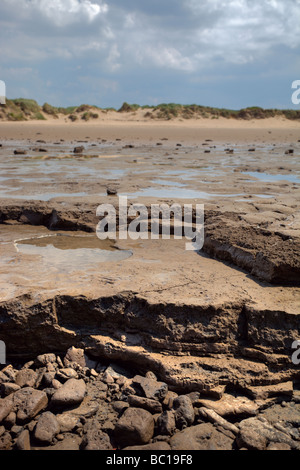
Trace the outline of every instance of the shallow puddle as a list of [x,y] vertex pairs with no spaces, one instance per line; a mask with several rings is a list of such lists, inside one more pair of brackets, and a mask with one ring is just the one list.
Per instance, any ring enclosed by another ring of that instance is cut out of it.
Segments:
[[219,197],[221,198],[226,197],[242,197],[246,194],[225,194],[209,193],[186,188],[182,188],[177,186],[173,188],[163,188],[159,189],[155,188],[148,188],[138,191],[134,193],[126,193],[121,195],[127,196],[129,198],[145,197],[166,198],[196,199],[207,199]]
[[30,255],[37,255],[42,257],[44,262],[52,266],[65,270],[72,270],[93,264],[108,262],[118,262],[126,259],[132,256],[132,251],[119,250],[114,245],[113,241],[109,240],[102,241],[95,236],[91,237],[87,236],[74,236],[58,234],[51,236],[45,236],[34,238],[19,240],[15,240],[15,246],[17,251],[23,254]]
[[292,174],[288,175],[278,174],[271,174],[259,172],[242,172],[242,174],[258,179],[261,181],[266,182],[273,182],[286,181],[294,183],[300,183],[300,178],[296,175]]

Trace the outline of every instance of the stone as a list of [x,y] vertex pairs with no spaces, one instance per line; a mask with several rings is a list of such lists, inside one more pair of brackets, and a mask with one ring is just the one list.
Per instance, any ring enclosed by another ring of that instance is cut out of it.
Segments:
[[85,396],[86,392],[86,386],[85,382],[81,379],[80,380],[74,379],[70,379],[62,385],[63,386],[56,390],[54,394],[51,399],[51,405],[55,407],[67,407],[78,406],[83,400]]
[[168,390],[168,391],[162,403],[165,408],[172,409],[173,407],[173,403],[175,398],[178,397],[178,394],[175,392]]
[[39,418],[35,428],[34,435],[35,439],[44,444],[51,444],[56,435],[60,433],[60,426],[54,414],[48,411],[41,414]]
[[124,412],[123,411],[129,407],[129,403],[128,403],[124,401],[114,401],[112,404],[113,409],[118,413],[120,414]]
[[148,411],[153,414],[162,412],[162,407],[161,403],[156,400],[154,400],[142,397],[139,397],[135,395],[132,395],[128,396],[128,404],[133,407],[138,408],[142,408]]
[[35,387],[38,375],[37,374],[34,370],[30,369],[23,369],[18,372],[16,376],[15,383],[21,387],[30,387],[34,388]]
[[255,399],[264,399],[280,396],[285,396],[291,398],[293,395],[293,381],[288,381],[290,382],[281,383],[273,385],[259,386],[252,386],[247,387],[247,392]]
[[291,449],[291,448],[288,444],[282,443],[271,443],[267,448],[266,450],[269,451],[290,451]]
[[168,443],[164,442],[154,442],[156,443],[151,443],[146,445],[140,446],[130,446],[123,449],[125,451],[149,451],[147,452],[156,451],[170,451],[171,449],[170,445]]
[[70,348],[69,348],[63,360],[63,362],[66,367],[71,366],[73,365],[71,364],[76,364],[82,367],[95,368],[96,368],[97,362],[92,360],[87,357],[83,349],[79,348],[72,347]]
[[108,434],[102,431],[98,420],[95,419],[90,422],[84,427],[84,435],[81,446],[81,450],[93,451],[102,450],[113,450]]
[[293,448],[297,448],[297,446],[288,434],[284,432],[278,430],[273,426],[264,418],[260,417],[261,418],[249,418],[244,420],[239,423],[240,432],[237,438],[237,442],[239,446],[244,447],[253,450],[257,449],[261,450],[267,446],[267,444],[274,443],[286,444]]
[[13,398],[13,397],[14,396],[10,395],[9,396],[2,399],[0,399],[0,423],[7,417],[12,410],[14,405]]
[[74,415],[68,413],[64,413],[62,414],[56,415],[56,418],[60,428],[60,432],[64,433],[71,432],[74,430],[79,423],[80,422],[78,417]]
[[253,429],[244,429],[243,431],[242,429],[236,440],[236,442],[239,448],[244,448],[244,447],[250,450],[262,451],[266,449],[268,441],[267,440],[265,436],[261,435]]
[[162,435],[170,435],[170,436],[174,434],[176,430],[176,426],[175,415],[174,411],[166,410],[158,417],[156,425],[157,429],[157,434]]
[[152,415],[148,411],[138,408],[128,408],[121,417],[116,424],[114,431],[114,437],[119,445],[122,447],[129,446],[147,444],[152,438],[154,434],[154,420]]
[[37,356],[36,360],[37,366],[45,366],[50,363],[53,364],[57,363],[56,362],[56,355],[52,353],[47,353],[49,354],[44,354]]
[[245,415],[251,416],[256,415],[259,409],[259,404],[245,397],[236,397],[232,395],[228,394],[224,394],[220,400],[200,399],[198,404],[206,408],[212,409],[219,415],[223,417],[230,415]]
[[47,451],[79,451],[80,449],[80,445],[82,440],[81,437],[74,435],[70,436],[68,436],[64,438],[64,440],[50,447],[47,447]]
[[5,432],[0,438],[0,451],[8,451],[12,449],[13,441],[12,443],[12,438],[9,432]]
[[70,367],[66,368],[65,368],[58,370],[54,378],[62,382],[65,382],[70,379],[73,378],[77,379],[78,378],[78,374],[77,373],[73,368]]
[[111,187],[107,187],[107,195],[110,196],[114,196],[118,194],[118,192],[116,188]]
[[239,428],[233,424],[229,422],[220,416],[213,410],[206,408],[199,408],[198,412],[200,416],[214,424],[215,423],[230,431],[234,434],[237,435],[239,432]]
[[7,396],[15,392],[20,389],[20,386],[14,383],[13,383],[7,382],[9,383],[2,383],[0,387],[1,392],[2,396],[6,397]]
[[179,430],[192,425],[195,419],[195,414],[191,400],[188,395],[183,395],[174,399],[173,406],[175,413],[175,417],[176,425]]
[[12,410],[6,418],[5,418],[3,422],[6,427],[8,428],[12,428],[16,423],[16,418],[17,420],[16,413],[13,411]]
[[143,392],[146,398],[162,401],[166,396],[168,391],[168,387],[166,383],[157,381],[152,378],[144,377],[137,375],[132,380],[133,385],[137,385]]
[[30,387],[25,388],[21,389],[14,394],[14,404],[17,410],[17,420],[22,423],[28,422],[38,415],[40,411],[47,407],[48,403],[48,397],[44,391],[36,390]]
[[77,146],[79,147],[75,147],[73,151],[74,154],[79,154],[83,153],[84,149],[84,147],[82,146]]
[[169,441],[172,451],[181,451],[179,450],[189,451],[204,450],[227,451],[233,449],[234,440],[218,430],[210,423],[206,423],[193,426],[188,428],[175,434]]
[[85,396],[83,400],[80,404],[80,405],[75,408],[64,412],[67,413],[80,419],[84,418],[87,419],[95,415],[97,412],[99,408],[99,404],[98,402],[93,400],[90,396]]
[[30,435],[28,430],[23,430],[18,437],[16,443],[16,449],[20,451],[29,451],[31,450],[30,439]]

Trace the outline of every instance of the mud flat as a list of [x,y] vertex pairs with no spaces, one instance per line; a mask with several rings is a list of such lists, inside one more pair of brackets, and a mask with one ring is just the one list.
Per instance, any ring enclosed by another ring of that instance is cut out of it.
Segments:
[[[288,401],[298,411],[299,366],[292,362],[292,343],[299,339],[300,275],[300,220],[299,211],[300,189],[300,128],[254,127],[246,129],[180,127],[125,124],[113,128],[82,125],[75,131],[73,126],[36,126],[5,124],[0,131],[0,228],[1,232],[0,257],[0,338],[7,345],[7,354],[14,367],[47,352],[63,357],[70,347],[83,348],[91,360],[121,365],[141,376],[151,371],[173,393],[180,395],[199,393],[196,418],[186,426],[196,432],[195,427],[212,421],[207,399],[216,404],[227,398],[233,403],[236,395],[250,401],[255,408],[254,417],[263,412],[269,426],[280,403]],[[185,251],[186,239],[154,240],[120,240],[102,245],[95,232],[98,221],[96,210],[99,205],[110,203],[118,209],[118,196],[107,196],[107,189],[128,197],[128,203],[141,202],[150,210],[152,203],[205,204],[205,242],[201,251]],[[292,440],[284,443],[290,448],[297,447],[299,439],[295,423],[282,416],[282,423]],[[245,444],[249,429],[233,447],[252,447]],[[267,438],[261,448],[284,442]],[[109,437],[117,425],[115,420],[110,432],[102,423],[102,428]],[[184,430],[177,424],[175,436]],[[157,442],[153,434],[146,444]],[[79,154],[73,152],[76,147],[82,147]],[[170,410],[166,405],[160,414]]]

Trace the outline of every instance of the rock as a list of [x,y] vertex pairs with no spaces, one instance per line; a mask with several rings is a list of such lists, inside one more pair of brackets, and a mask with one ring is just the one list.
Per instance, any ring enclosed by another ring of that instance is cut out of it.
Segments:
[[82,146],[77,146],[79,147],[75,147],[73,151],[74,154],[82,154],[84,150],[84,147]]
[[133,385],[138,385],[143,392],[146,398],[162,401],[166,396],[168,391],[168,387],[166,383],[157,381],[151,378],[136,375],[132,380]]
[[216,429],[211,423],[206,423],[193,426],[188,428],[175,434],[170,440],[170,444],[172,451],[178,451],[182,450],[186,451],[201,450],[208,450],[227,451],[233,449],[234,440]]
[[16,376],[15,383],[21,387],[30,387],[34,388],[35,387],[38,375],[34,370],[30,369],[23,369],[18,372]]
[[259,404],[245,397],[234,397],[233,395],[225,394],[220,400],[200,399],[199,402],[200,406],[204,406],[206,408],[212,409],[219,415],[223,417],[230,415],[245,415],[252,416],[257,414],[259,408]]
[[249,418],[244,420],[239,423],[240,432],[237,438],[237,442],[240,447],[246,447],[252,450],[261,450],[266,448],[267,444],[272,443],[288,444],[292,448],[296,448],[297,446],[294,442],[289,435],[283,432],[279,431],[274,427],[265,419],[261,417],[262,418]]
[[23,430],[18,437],[16,443],[16,450],[23,451],[29,451],[31,450],[30,439],[30,435],[28,430]]
[[168,443],[164,442],[154,442],[156,443],[151,443],[146,445],[140,446],[130,446],[123,449],[125,451],[169,451],[172,449],[171,448]]
[[287,451],[291,450],[291,448],[288,444],[280,443],[271,443],[267,448],[266,450],[269,451]]
[[162,403],[165,408],[172,409],[173,407],[173,403],[175,398],[178,397],[178,394],[172,391],[168,390],[168,391]]
[[86,392],[86,386],[85,382],[81,379],[80,380],[74,379],[69,379],[65,384],[57,390],[55,392],[51,399],[51,405],[55,407],[66,407],[66,408],[79,405],[83,400],[85,396]]
[[37,356],[36,361],[38,367],[41,366],[45,366],[49,363],[53,364],[56,363],[56,358],[55,354],[51,353],[47,353],[49,354],[45,354]]
[[166,410],[158,417],[156,425],[157,427],[157,434],[162,435],[168,435],[170,436],[174,434],[176,430],[176,426],[175,415],[174,411]]
[[103,382],[106,384],[112,384],[114,383],[114,379],[112,375],[106,370],[103,375],[102,378]]
[[174,399],[173,406],[175,413],[175,417],[176,425],[179,430],[192,425],[195,419],[195,414],[191,400],[187,395],[183,395]]
[[2,383],[0,387],[1,393],[1,395],[5,397],[15,392],[20,389],[20,386],[14,383],[7,382],[9,383]]
[[68,367],[68,366],[72,367],[72,365],[76,364],[84,368],[85,367],[92,368],[96,368],[97,362],[92,360],[87,357],[83,349],[72,347],[70,348],[69,348],[63,360],[65,366]]
[[71,435],[73,436],[69,436],[65,437],[63,441],[58,443],[53,446],[49,447],[47,447],[47,451],[79,451],[80,449],[80,445],[82,440],[79,436]]
[[67,414],[77,417],[77,419],[83,419],[81,418],[87,419],[95,415],[97,412],[99,408],[99,403],[91,398],[90,396],[85,396],[83,400],[80,405],[75,408],[65,412]]
[[124,412],[124,410],[128,408],[129,406],[130,405],[126,402],[124,401],[116,401],[112,403],[113,408],[116,412],[120,414]]
[[287,426],[299,429],[300,427],[300,408],[299,404],[288,403],[288,405],[283,407],[282,405],[276,404],[260,412],[260,416],[266,419],[271,424],[274,426],[279,423],[283,424],[284,422]]
[[35,439],[39,441],[44,444],[51,444],[56,435],[60,433],[60,427],[58,422],[54,414],[48,411],[43,413],[39,418],[35,429],[34,434]]
[[214,424],[215,423],[230,431],[234,434],[237,435],[239,432],[239,428],[233,424],[229,422],[217,414],[214,410],[206,408],[200,408],[199,411],[199,415]]
[[236,440],[236,442],[239,448],[246,448],[249,450],[253,450],[262,451],[266,449],[268,441],[267,440],[265,436],[261,435],[258,433],[253,429],[245,429],[241,431]]
[[150,439],[152,439],[154,432],[154,420],[152,415],[148,411],[138,408],[128,408],[121,417],[118,421],[115,427],[114,432],[114,436],[117,442],[121,447],[145,444],[149,443]]
[[193,406],[197,406],[198,403],[200,398],[200,392],[191,392],[185,395],[190,399]]
[[69,367],[70,368],[65,368],[58,370],[55,376],[56,379],[62,382],[66,382],[68,380],[72,378],[76,379],[78,378],[78,374],[77,373],[73,368]]
[[148,411],[153,414],[160,413],[162,413],[162,407],[161,403],[156,400],[148,399],[149,398],[139,397],[134,395],[130,395],[129,397],[128,395],[128,404],[133,407],[138,408],[142,408]]
[[68,413],[64,413],[62,414],[56,415],[56,418],[60,428],[60,432],[63,433],[71,432],[75,429],[79,422],[80,422],[78,417],[74,415]]
[[4,419],[3,424],[4,422],[5,427],[10,429],[11,428],[16,424],[16,413],[13,411],[11,411],[8,416]]
[[117,189],[112,187],[108,187],[107,190],[107,195],[112,196],[114,196],[118,194],[118,193]]
[[25,388],[21,389],[14,394],[14,404],[17,410],[17,420],[22,423],[27,422],[33,419],[42,410],[47,407],[48,403],[48,399],[46,394],[44,391],[36,390],[30,387]]
[[90,422],[84,427],[84,435],[81,446],[81,450],[88,450],[92,451],[101,450],[113,450],[108,434],[107,434],[101,430],[100,424],[98,420],[95,419]]
[[12,438],[10,434],[11,433],[5,432],[0,438],[0,451],[8,451],[12,449]]
[[14,155],[25,155],[28,153],[24,150],[20,149],[21,150],[16,149],[15,151],[14,149]]
[[9,395],[9,396],[3,399],[0,399],[0,423],[9,415],[13,408],[14,404],[12,395]]
[[282,396],[293,397],[293,381],[273,385],[259,386],[247,386],[247,392],[255,399],[265,399],[278,396]]

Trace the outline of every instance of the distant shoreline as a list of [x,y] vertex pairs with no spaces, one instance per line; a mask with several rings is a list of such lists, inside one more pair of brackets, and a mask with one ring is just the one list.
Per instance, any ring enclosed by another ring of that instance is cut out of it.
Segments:
[[183,105],[174,103],[164,104],[153,106],[123,103],[122,107],[118,110],[111,108],[100,108],[96,106],[86,105],[74,106],[65,108],[61,107],[54,107],[47,103],[41,106],[34,100],[19,98],[21,99],[6,100],[6,104],[0,106],[0,121],[19,122],[34,121],[65,120],[70,123],[87,122],[94,122],[106,120],[117,121],[152,121],[156,122],[171,121],[189,121],[193,120],[202,121],[207,120],[211,121],[213,125],[220,120],[231,121],[235,122],[240,121],[250,122],[256,120],[260,122],[271,119],[281,119],[300,124],[300,110],[288,109],[283,110],[275,109],[265,109],[255,106],[237,110],[224,109],[197,105]]

